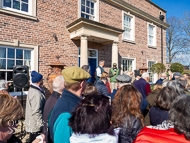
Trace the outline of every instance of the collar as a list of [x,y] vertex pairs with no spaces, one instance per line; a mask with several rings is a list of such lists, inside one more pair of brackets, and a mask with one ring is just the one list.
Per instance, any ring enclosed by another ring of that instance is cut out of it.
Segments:
[[78,104],[79,103],[81,103],[79,102],[83,99],[79,97],[66,89],[64,89],[62,95],[59,97],[61,98],[69,100],[74,102]]
[[32,84],[29,86],[40,91],[45,95],[45,92],[38,86],[34,84]]
[[52,94],[52,96],[58,99],[59,98],[61,94],[55,91],[53,91]]

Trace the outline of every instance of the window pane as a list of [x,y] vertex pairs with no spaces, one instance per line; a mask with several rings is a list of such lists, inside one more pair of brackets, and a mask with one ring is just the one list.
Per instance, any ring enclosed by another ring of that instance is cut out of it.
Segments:
[[85,12],[85,6],[82,6],[81,9],[82,12]]
[[31,59],[31,51],[27,50],[25,50],[24,53],[24,59]]
[[86,6],[90,7],[90,1],[87,0],[86,2]]
[[13,69],[14,64],[15,60],[7,60],[7,69]]
[[21,10],[27,12],[28,12],[28,4],[24,3],[22,3],[21,6]]
[[16,50],[16,58],[19,59],[23,59],[23,50],[17,49]]
[[88,7],[87,6],[86,9],[86,13],[88,13],[89,15],[90,11]]
[[82,0],[82,4],[85,5],[85,0]]
[[8,49],[8,58],[15,58],[15,49]]
[[94,4],[95,3],[91,2],[91,8],[94,8]]
[[21,60],[16,60],[16,65],[23,65],[23,61]]
[[86,18],[89,19],[89,15],[86,15]]
[[6,69],[6,59],[0,59],[0,69]]
[[0,58],[6,58],[6,48],[0,48]]
[[13,79],[13,72],[7,72],[7,81],[12,81]]
[[0,71],[0,79],[6,80],[5,79],[5,71]]
[[13,0],[13,8],[19,10],[20,10],[20,1]]
[[28,3],[28,0],[22,0],[20,1]]
[[91,9],[91,14],[94,15],[94,9]]
[[31,69],[31,61],[27,60],[25,60],[24,63],[24,65],[28,66],[30,71]]
[[5,3],[3,3],[5,7],[11,7],[11,0],[4,0],[3,2]]
[[84,17],[85,19],[85,14],[81,13],[81,17]]

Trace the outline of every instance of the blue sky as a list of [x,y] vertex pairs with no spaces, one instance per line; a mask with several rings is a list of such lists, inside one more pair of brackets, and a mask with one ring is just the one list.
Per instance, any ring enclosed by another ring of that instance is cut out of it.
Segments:
[[186,11],[190,11],[190,0],[150,0],[167,11],[167,13],[166,17],[173,16],[175,16],[179,18],[184,15],[182,14]]

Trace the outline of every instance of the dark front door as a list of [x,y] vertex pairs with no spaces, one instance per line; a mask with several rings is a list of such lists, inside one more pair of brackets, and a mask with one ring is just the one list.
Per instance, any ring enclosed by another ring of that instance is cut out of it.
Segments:
[[91,82],[94,83],[96,79],[95,80],[96,67],[96,63],[97,59],[95,58],[88,58],[88,62],[90,67],[90,74],[92,77],[91,78]]

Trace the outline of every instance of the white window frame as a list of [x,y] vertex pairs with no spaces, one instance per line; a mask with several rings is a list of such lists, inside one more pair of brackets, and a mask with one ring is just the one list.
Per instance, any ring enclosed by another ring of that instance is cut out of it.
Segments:
[[[99,22],[99,0],[88,0],[94,2],[94,19],[92,20]],[[81,16],[82,11],[81,8],[81,0],[78,0],[78,18],[82,17]],[[89,14],[88,13],[88,15],[89,15]]]
[[[39,67],[38,62],[39,62],[38,53],[39,50],[38,47],[39,49],[38,45],[29,44],[23,43],[19,43],[19,41],[18,40],[14,40],[14,42],[12,41],[8,41],[0,40],[0,46],[3,47],[9,48],[10,46],[10,48],[25,49],[30,49],[32,51],[31,54],[31,69],[30,71],[34,70],[38,72],[38,65]],[[13,96],[16,95],[20,96],[21,94],[21,92],[10,92],[9,94]],[[27,95],[27,91],[24,91],[24,95]],[[11,69],[10,71],[12,71]]]
[[28,12],[26,12],[19,10],[7,7],[6,8],[3,4],[3,0],[0,0],[0,12],[6,13],[8,14],[15,15],[20,17],[29,18],[27,19],[37,20],[37,16],[36,18],[37,14],[36,12],[37,10],[37,5],[36,7],[37,1],[38,0],[28,0]]
[[135,42],[135,16],[131,14],[129,13],[131,12],[126,12],[122,10],[122,29],[124,30],[125,29],[124,22],[124,17],[125,15],[131,18],[131,24],[130,31],[131,29],[130,34],[130,38],[124,37],[125,33],[124,35],[125,32],[123,32],[122,37],[123,41],[134,42]]
[[123,60],[131,60],[132,62],[132,68],[133,74],[135,69],[136,71],[136,58],[128,57],[122,57],[121,60],[121,74],[123,74]]
[[[155,83],[156,83],[156,82],[158,79],[158,74],[156,73],[154,73],[153,77],[153,81],[151,82]],[[148,69],[149,67],[148,63],[151,62],[157,63],[157,61],[153,60],[147,60],[147,65]],[[149,71],[149,68],[148,71],[149,75],[151,73],[153,73]]]
[[[157,38],[156,31],[157,33],[156,27],[157,29],[156,25],[152,24],[154,23],[149,23],[148,21],[147,28],[147,37],[148,41],[146,42],[148,42],[148,46],[151,47],[156,48],[157,44]],[[152,26],[153,28],[153,36],[152,34],[153,38],[153,42],[151,45],[149,42],[149,34],[150,36],[149,30],[149,26]]]

